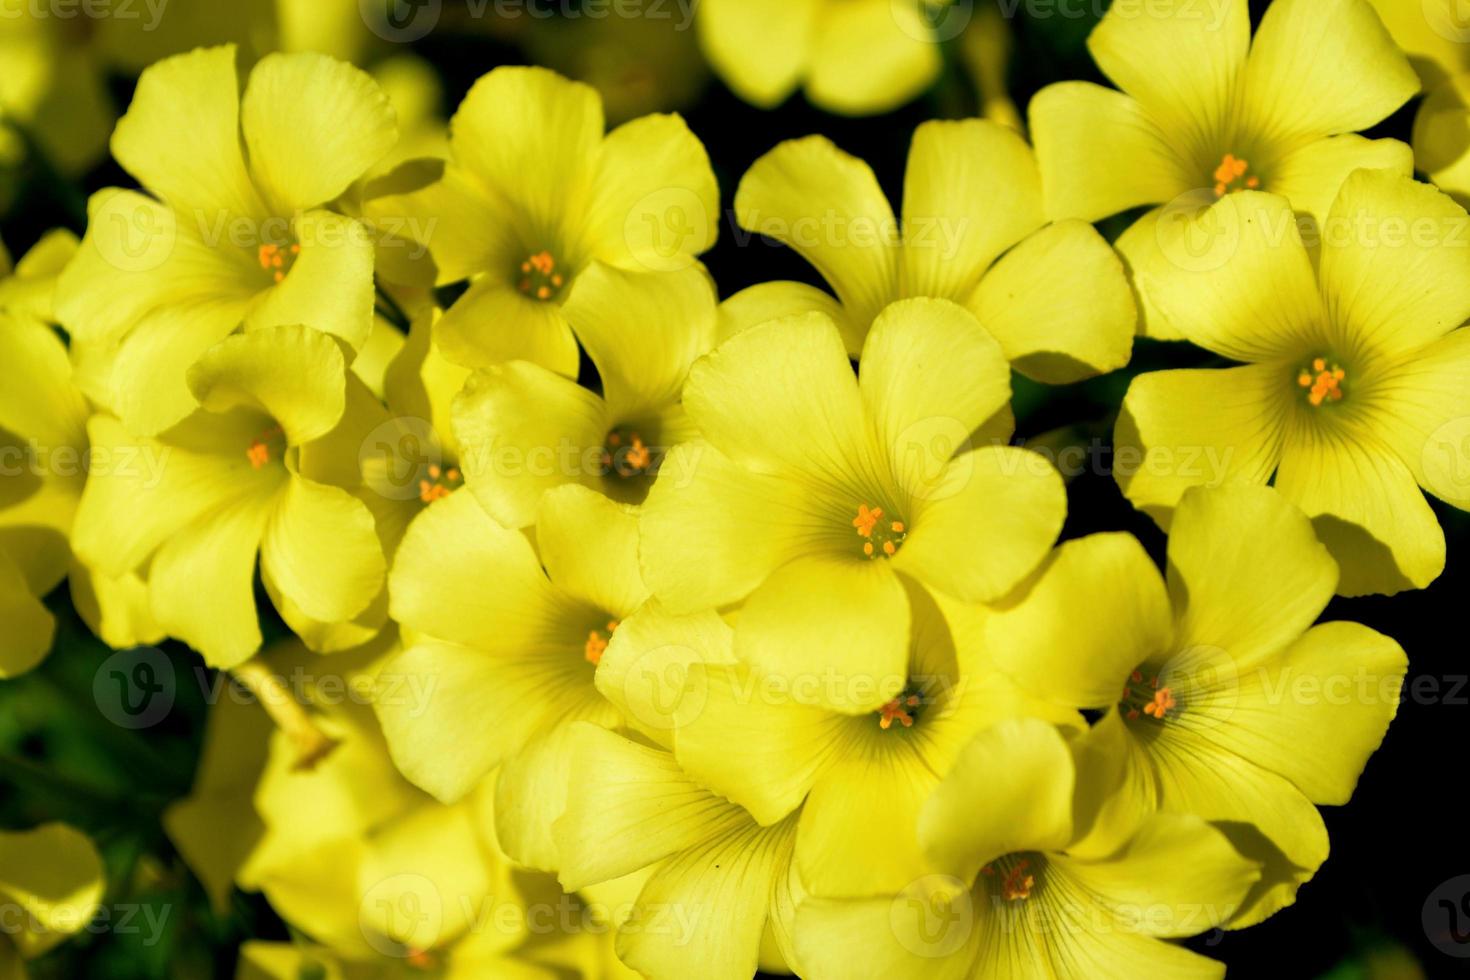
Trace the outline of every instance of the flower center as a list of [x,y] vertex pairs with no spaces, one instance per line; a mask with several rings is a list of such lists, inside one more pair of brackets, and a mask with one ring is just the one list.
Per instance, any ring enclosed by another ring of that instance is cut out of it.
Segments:
[[263,244],[259,246],[257,257],[261,268],[270,273],[274,282],[279,283],[283,281],[291,270],[301,251],[301,246],[295,242],[286,244]]
[[558,270],[556,261],[550,252],[544,249],[530,256],[519,265],[520,276],[517,285],[521,292],[538,300],[547,301],[556,297],[560,292],[565,282],[564,274]]
[[1128,720],[1136,720],[1143,714],[1163,722],[1170,711],[1176,708],[1178,703],[1170,687],[1161,684],[1158,675],[1146,676],[1142,671],[1134,670],[1124,688],[1119,706]]
[[1341,383],[1346,379],[1346,372],[1340,365],[1323,357],[1316,357],[1308,367],[1304,367],[1298,372],[1297,385],[1306,390],[1308,402],[1314,407],[1318,407],[1327,402],[1341,401],[1346,393]]
[[897,697],[887,702],[878,709],[879,727],[883,730],[889,730],[896,722],[906,729],[912,727],[915,722],[918,708],[922,702],[919,695],[906,690]]
[[612,633],[617,629],[620,624],[618,620],[612,619],[607,622],[605,630],[593,630],[589,632],[584,648],[585,659],[594,666],[599,665],[603,655],[608,647]]
[[427,504],[447,497],[463,483],[461,471],[454,467],[444,468],[437,464],[430,464],[418,482],[420,500]]
[[1255,175],[1248,175],[1249,163],[1244,159],[1227,152],[1213,174],[1215,197],[1223,197],[1226,193],[1247,189],[1254,190],[1262,186],[1259,177]]
[[[251,440],[246,450],[246,456],[253,468],[259,470],[266,466],[273,459],[273,446],[279,442],[283,442],[284,432],[278,425],[266,430]],[[281,446],[276,452],[276,456],[280,455]]]
[[900,520],[884,519],[884,513],[881,507],[871,508],[865,504],[860,504],[852,524],[860,537],[864,539],[862,549],[865,556],[872,558],[881,552],[885,556],[890,557],[896,554],[906,537],[906,525]]
[[615,473],[624,479],[648,474],[654,466],[653,451],[636,431],[620,428],[607,433],[602,456],[603,474]]
[[1024,856],[1008,855],[982,868],[980,873],[995,884],[1002,898],[1010,902],[1020,902],[1030,898],[1036,885],[1035,870],[1030,859]]

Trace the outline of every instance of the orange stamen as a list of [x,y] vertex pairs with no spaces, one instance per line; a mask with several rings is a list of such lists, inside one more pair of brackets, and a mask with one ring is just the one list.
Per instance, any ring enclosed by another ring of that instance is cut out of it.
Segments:
[[918,695],[902,695],[882,705],[879,709],[880,718],[879,723],[881,729],[888,730],[897,721],[905,728],[912,727],[914,719],[909,709],[918,707],[921,701]]
[[517,288],[523,293],[542,301],[550,300],[557,294],[565,283],[565,277],[558,271],[555,259],[549,251],[543,249],[520,263],[519,269],[521,274],[517,282]]
[[599,664],[609,644],[611,635],[620,625],[618,620],[610,620],[606,625],[606,636],[603,631],[595,630],[590,631],[584,647],[584,655],[586,660],[595,666]]
[[1311,363],[1310,369],[1304,368],[1299,371],[1296,384],[1307,390],[1308,401],[1313,407],[1317,407],[1328,401],[1334,402],[1342,400],[1345,394],[1342,384],[1346,376],[1345,370],[1335,363],[1330,365],[1324,357],[1315,357]]
[[1246,177],[1250,164],[1244,159],[1227,152],[1213,174],[1215,197],[1223,197],[1227,192],[1244,189],[1257,189],[1262,185],[1259,177],[1252,175]]
[[875,557],[880,550],[883,555],[890,557],[894,556],[906,537],[906,526],[903,521],[891,520],[883,522],[884,512],[881,507],[870,507],[864,503],[858,506],[857,515],[851,522],[858,534],[865,539],[862,550],[864,555],[870,558]]

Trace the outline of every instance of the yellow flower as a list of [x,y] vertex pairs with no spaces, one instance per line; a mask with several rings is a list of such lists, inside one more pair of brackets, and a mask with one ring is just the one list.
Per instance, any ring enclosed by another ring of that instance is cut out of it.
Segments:
[[964,14],[948,11],[952,0],[915,0],[911,3],[888,0],[703,0],[698,9],[699,39],[713,67],[740,98],[766,109],[781,103],[801,85],[813,104],[832,112],[856,116],[889,111],[916,97],[935,81],[942,67],[937,28]]
[[1465,135],[1470,124],[1470,17],[1458,0],[1423,0],[1418,5],[1397,0],[1371,0],[1398,45],[1408,54],[1428,95],[1420,107],[1414,123],[1413,146],[1417,165],[1440,187],[1455,195],[1461,204],[1470,204],[1470,142]]
[[390,581],[392,615],[410,635],[409,647],[386,668],[398,675],[431,678],[436,692],[432,711],[415,713],[402,704],[377,706],[396,763],[409,778],[445,802],[460,799],[498,766],[495,825],[503,847],[520,864],[548,870],[558,866],[548,829],[567,799],[568,734],[576,719],[614,726],[620,715],[595,688],[593,671],[615,629],[647,598],[637,560],[637,523],[629,510],[581,487],[565,486],[544,495],[535,532],[535,548],[526,533],[501,527],[485,514],[471,494],[455,493],[425,509],[414,521],[398,549]]
[[1323,224],[1320,262],[1315,267],[1286,201],[1273,195],[1235,194],[1215,204],[1208,216],[1222,232],[1199,266],[1152,269],[1142,283],[1192,342],[1245,366],[1216,370],[1175,370],[1141,375],[1131,385],[1118,424],[1119,482],[1132,502],[1164,522],[1186,486],[1220,482],[1268,483],[1307,512],[1342,569],[1341,592],[1348,595],[1422,588],[1438,576],[1446,559],[1443,534],[1419,487],[1462,509],[1470,507],[1464,450],[1464,392],[1470,376],[1470,331],[1456,329],[1470,317],[1470,252],[1462,244],[1470,230],[1465,210],[1433,188],[1386,171],[1360,171],[1349,178]]
[[510,528],[530,525],[544,491],[566,483],[580,483],[626,504],[642,503],[669,448],[695,435],[679,400],[691,363],[714,345],[716,322],[716,295],[707,274],[699,267],[659,274],[629,273],[595,262],[582,276],[563,310],[599,371],[601,396],[536,364],[520,360],[484,369],[474,375],[454,403],[454,425],[463,448],[466,482],[491,516]]
[[1118,239],[1117,246],[1142,284],[1144,333],[1177,340],[1181,326],[1159,314],[1146,278],[1169,260],[1157,240],[1161,228],[1189,224],[1200,209],[1231,191],[1261,190],[1285,196],[1297,211],[1323,221],[1345,177],[1358,168],[1389,168],[1410,176],[1414,162],[1409,147],[1395,140],[1368,140],[1352,134],[1380,122],[1416,93],[1419,81],[1366,0],[1275,0],[1252,40],[1247,0],[1224,0],[1214,5],[1174,4],[1112,7],[1087,42],[1096,64],[1123,92],[1080,81],[1050,85],[1035,97],[1028,112],[1050,215],[1095,220],[1142,205],[1169,205],[1149,212]]
[[23,979],[28,975],[21,961],[37,958],[89,925],[98,911],[104,891],[104,868],[99,854],[85,835],[64,824],[50,823],[22,832],[0,832],[0,904],[8,915],[4,936],[0,938],[0,974]]
[[186,370],[204,351],[236,330],[305,323],[359,347],[368,336],[374,315],[373,242],[361,223],[325,209],[395,144],[392,108],[370,77],[346,64],[315,54],[269,55],[252,70],[243,98],[239,94],[233,46],[198,50],[157,63],[142,74],[131,107],[111,138],[114,157],[157,198],[113,188],[96,193],[89,204],[89,228],[78,256],[60,278],[57,301],[59,319],[88,356],[84,391],[137,434],[154,435],[186,417],[196,407],[185,380]]
[[986,621],[985,639],[998,665],[1032,693],[1070,707],[1105,711],[1088,735],[1091,751],[1122,771],[1121,783],[1099,817],[1098,840],[1108,840],[1152,810],[1194,814],[1221,823],[1238,848],[1264,862],[1263,878],[1230,921],[1232,929],[1255,924],[1289,903],[1328,855],[1327,833],[1314,804],[1344,805],[1396,712],[1407,661],[1397,642],[1351,621],[1312,625],[1333,595],[1338,571],[1304,515],[1268,487],[1192,489],[1178,506],[1169,540],[1167,582],[1134,538],[1121,534],[1097,534],[1063,544],[1029,588]]
[[48,161],[65,174],[78,174],[92,166],[103,153],[116,114],[101,69],[91,51],[76,42],[70,19],[54,15],[45,5],[22,0],[0,0],[0,61],[6,68],[0,75],[0,161],[8,162],[4,138],[14,126],[34,142]]
[[912,585],[907,590],[912,612],[912,652],[900,693],[870,713],[848,714],[800,703],[790,691],[766,684],[734,659],[733,631],[713,611],[674,617],[653,601],[623,622],[598,668],[597,685],[643,733],[672,749],[683,770],[702,785],[743,807],[762,825],[776,825],[797,810],[794,860],[805,890],[821,895],[872,894],[897,890],[929,868],[920,853],[916,832],[919,809],[971,736],[1000,717],[1035,712],[1079,728],[1086,727],[1077,713],[1021,696],[980,652],[972,614],[955,619],[954,629],[930,596]]
[[620,959],[643,976],[661,980],[696,976],[722,980],[746,980],[760,968],[789,972],[793,963],[792,925],[802,893],[791,866],[796,816],[763,827],[740,807],[711,792],[682,771],[672,755],[585,723],[572,726],[570,778],[575,789],[554,826],[562,886],[570,890],[652,869],[626,920],[620,924],[615,946]]
[[190,389],[203,408],[155,439],[131,436],[115,418],[94,415],[89,428],[93,448],[101,447],[118,465],[90,474],[77,516],[72,543],[82,558],[108,575],[147,566],[152,612],[162,629],[199,650],[211,665],[230,668],[250,658],[261,644],[253,589],[257,554],[267,591],[284,597],[311,619],[331,623],[350,621],[366,610],[381,590],[386,565],[370,510],[344,488],[321,481],[346,471],[357,478],[356,442],[345,462],[333,434],[348,411],[351,387],[339,343],[322,333],[300,326],[260,328],[229,338],[209,350],[189,371]]
[[143,583],[131,569],[115,577],[95,574],[72,557],[68,541],[91,459],[86,429],[90,408],[77,389],[65,345],[52,328],[51,296],[57,273],[76,249],[76,238],[68,232],[58,231],[47,235],[19,262],[14,274],[0,279],[0,362],[6,366],[7,380],[0,392],[0,602],[11,625],[0,637],[0,677],[12,677],[35,666],[50,648],[55,622],[39,600],[70,575],[73,602],[81,615],[106,643],[121,647],[156,641],[162,636],[148,615]]
[[915,879],[899,892],[878,898],[808,899],[799,909],[796,937],[799,959],[811,979],[919,980],[929,977],[1221,977],[1224,966],[1166,941],[1205,931],[1226,920],[1258,878],[1255,862],[1238,854],[1225,834],[1196,816],[1154,815],[1139,820],[1123,843],[1099,853],[1088,847],[1092,822],[1111,782],[1092,759],[1069,744],[1056,729],[1036,719],[1000,721],[964,746],[952,771],[923,805],[917,830],[925,852],[940,871]]
[[719,209],[717,188],[704,147],[677,115],[645,116],[605,134],[601,101],[594,89],[539,68],[501,67],[476,82],[451,121],[451,159],[439,181],[422,190],[379,204],[422,219],[442,285],[470,279],[469,290],[450,307],[436,330],[436,339],[449,359],[477,367],[520,358],[569,377],[577,374],[578,348],[562,308],[578,275],[595,259],[632,272],[683,269],[715,242]]
[[735,626],[735,654],[762,674],[807,678],[835,675],[855,683],[820,684],[814,701],[851,714],[872,711],[900,693],[909,659],[910,605],[900,574],[935,592],[966,601],[992,600],[1008,591],[1042,559],[1061,527],[1066,504],[1060,475],[1040,455],[993,443],[971,449],[970,434],[1009,405],[1009,370],[1000,348],[966,310],[942,299],[909,299],[891,305],[879,316],[864,345],[860,376],[855,378],[837,325],[819,312],[782,319],[742,331],[693,364],[683,404],[702,437],[670,452],[641,511],[643,569],[651,590],[673,613],[688,613],[745,603]]
[[755,162],[740,183],[734,205],[742,228],[788,243],[814,266],[833,289],[837,298],[810,286],[791,282],[765,283],[736,294],[721,309],[726,333],[782,315],[818,309],[838,322],[849,353],[857,355],[875,318],[890,302],[909,297],[945,298],[968,308],[1022,373],[1050,383],[1067,382],[1123,366],[1129,358],[1136,320],[1134,301],[1120,260],[1094,228],[1077,219],[1048,225],[1043,212],[1040,180],[1032,151],[1016,132],[989,121],[927,122],[917,128],[908,156],[901,227],[869,166],[819,136],[783,143]]

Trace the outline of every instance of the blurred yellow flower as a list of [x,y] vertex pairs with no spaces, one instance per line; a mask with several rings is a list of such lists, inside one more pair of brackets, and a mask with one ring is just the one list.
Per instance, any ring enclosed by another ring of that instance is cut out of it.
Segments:
[[953,0],[703,0],[698,6],[697,24],[702,45],[714,69],[741,98],[763,108],[775,107],[801,86],[812,103],[828,111],[856,116],[889,111],[915,98],[935,81],[943,67],[936,24],[944,24]]
[[28,975],[22,961],[38,957],[88,926],[98,911],[104,891],[104,868],[100,855],[86,836],[69,826],[51,822],[25,832],[0,831],[0,905],[6,912],[4,935],[0,937],[0,976],[22,980]]

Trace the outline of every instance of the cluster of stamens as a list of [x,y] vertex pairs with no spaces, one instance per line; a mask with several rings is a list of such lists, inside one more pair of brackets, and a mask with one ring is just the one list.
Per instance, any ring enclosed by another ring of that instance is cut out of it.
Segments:
[[894,556],[906,537],[906,526],[901,520],[884,520],[884,510],[880,507],[871,508],[864,504],[860,504],[852,525],[863,539],[863,554],[872,559],[880,553],[889,557]]
[[1262,183],[1257,176],[1246,176],[1250,165],[1245,159],[1236,157],[1231,153],[1226,153],[1213,175],[1215,180],[1214,191],[1216,197],[1222,197],[1228,192],[1246,189],[1258,189]]
[[272,460],[271,443],[283,436],[283,430],[278,426],[263,432],[252,440],[246,450],[247,458],[254,469],[259,470],[268,464]]
[[1160,721],[1165,720],[1169,711],[1177,707],[1178,703],[1169,686],[1160,684],[1159,676],[1146,677],[1140,670],[1134,670],[1124,688],[1120,704],[1127,720],[1137,720],[1142,713]]
[[987,877],[1000,877],[1000,891],[1003,898],[1013,902],[1029,899],[1035,886],[1035,876],[1030,871],[1030,860],[1023,857],[1015,860],[998,872],[994,865],[986,865],[981,870],[981,874]]
[[521,275],[518,281],[518,288],[522,293],[544,301],[549,300],[558,294],[565,283],[564,275],[557,270],[556,261],[549,251],[543,250],[528,257],[519,267]]
[[450,467],[446,469],[438,464],[432,464],[427,467],[424,476],[420,478],[418,485],[420,500],[427,504],[447,497],[463,483],[462,474],[456,467]]
[[1340,401],[1345,395],[1342,383],[1346,376],[1344,369],[1335,363],[1330,365],[1323,357],[1316,357],[1309,368],[1302,368],[1297,377],[1297,384],[1307,391],[1307,397],[1310,404],[1315,407],[1322,405],[1326,401]]
[[922,702],[918,694],[904,693],[882,705],[878,710],[879,725],[882,730],[889,730],[896,722],[906,729],[914,726],[916,710]]
[[585,659],[594,666],[598,665],[609,644],[612,634],[620,624],[618,620],[609,620],[606,625],[605,630],[590,630],[584,648]]
[[614,473],[625,478],[649,474],[654,464],[653,451],[637,432],[614,429],[607,434],[602,457],[603,474]]
[[258,250],[258,261],[262,269],[272,273],[273,282],[279,283],[284,280],[301,251],[301,247],[297,242],[286,246],[271,244],[262,244]]

